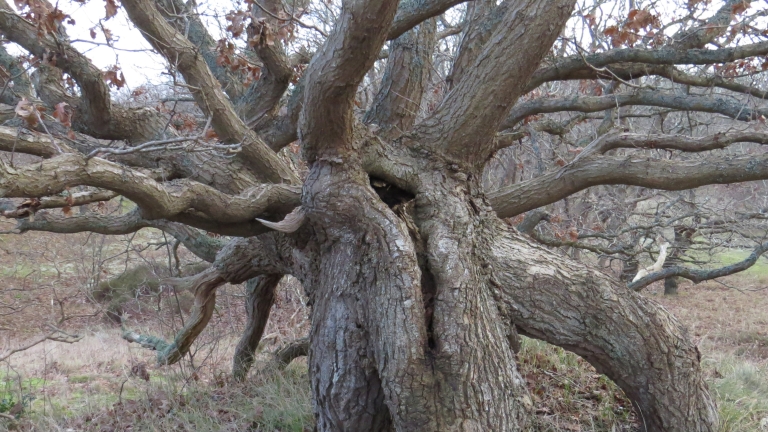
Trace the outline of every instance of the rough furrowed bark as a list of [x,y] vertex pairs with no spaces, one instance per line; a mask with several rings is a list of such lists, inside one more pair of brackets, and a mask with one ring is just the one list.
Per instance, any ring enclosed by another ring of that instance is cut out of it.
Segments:
[[483,261],[481,252],[490,246],[483,220],[493,212],[482,200],[478,185],[471,176],[457,171],[447,178],[442,171],[432,175],[422,174],[421,185],[428,185],[416,199],[416,223],[426,243],[428,268],[435,285],[433,320],[431,324],[436,370],[441,375],[438,402],[448,430],[476,430],[513,431],[523,429],[532,403],[525,384],[516,367],[512,345],[516,336],[513,330],[507,327],[499,315],[491,289],[488,263]]
[[246,281],[246,288],[248,295],[246,302],[247,325],[236,348],[233,360],[233,376],[237,381],[242,381],[246,378],[254,359],[255,352],[258,346],[269,318],[271,308],[274,303],[275,290],[283,275],[263,275]]
[[622,286],[604,274],[551,252],[510,231],[499,222],[496,227],[490,255],[499,305],[509,325],[514,323],[522,334],[560,346],[581,356],[619,385],[634,404],[639,418],[647,431],[715,431],[718,425],[716,408],[702,376],[699,352],[682,325],[662,307]]
[[499,315],[492,292],[487,264],[477,260],[477,250],[488,246],[489,240],[483,236],[482,217],[492,211],[487,205],[477,210],[479,188],[459,172],[456,179],[444,182],[442,172],[422,175],[422,182],[435,181],[435,186],[415,198],[415,225],[397,204],[391,211],[369,187],[367,176],[333,163],[316,162],[308,178],[303,203],[318,243],[318,254],[301,282],[311,287],[312,317],[310,371],[318,430],[487,431],[514,431],[523,429],[532,404],[523,380],[516,369],[507,329]]
[[424,311],[419,282],[421,277],[413,244],[404,223],[380,201],[368,184],[367,174],[357,170],[347,170],[333,163],[316,162],[307,180],[304,203],[310,223],[317,234],[319,252],[302,283],[313,288],[310,293],[312,330],[309,366],[318,431],[355,430],[377,431],[386,430],[437,430],[432,389],[434,385],[426,353],[427,339],[424,323]]

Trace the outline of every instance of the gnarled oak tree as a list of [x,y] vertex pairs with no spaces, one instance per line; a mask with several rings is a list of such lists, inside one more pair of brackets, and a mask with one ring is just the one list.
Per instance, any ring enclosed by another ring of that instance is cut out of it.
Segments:
[[[215,40],[190,0],[137,0],[107,1],[107,17],[123,12],[166,63],[181,87],[196,107],[185,114],[116,102],[109,88],[126,84],[119,70],[99,71],[66,34],[67,16],[45,0],[16,0],[17,10],[0,0],[0,34],[29,55],[22,60],[2,51],[4,119],[11,123],[0,128],[0,150],[39,157],[25,166],[9,161],[0,164],[0,198],[35,198],[3,214],[18,219],[17,231],[128,233],[147,227],[162,229],[212,265],[208,270],[181,281],[195,288],[196,307],[173,342],[125,331],[125,338],[158,350],[158,362],[171,365],[182,357],[213,314],[217,286],[247,282],[249,323],[237,348],[233,372],[242,379],[251,365],[281,276],[294,275],[303,285],[311,304],[309,368],[318,431],[511,431],[524,429],[533,403],[514,360],[518,333],[546,341],[580,355],[625,390],[648,431],[715,431],[717,411],[702,376],[700,354],[682,325],[664,309],[610,276],[546,248],[503,221],[598,185],[633,185],[674,191],[712,184],[768,179],[768,153],[742,155],[725,152],[734,143],[765,144],[765,84],[759,82],[768,43],[757,28],[766,11],[749,10],[749,1],[671,2],[660,11],[632,1],[629,13],[611,15],[618,2],[562,0],[401,0],[343,0],[340,5],[248,0],[248,10],[227,14],[229,35],[241,41]],[[541,133],[561,136],[601,111],[610,124],[580,146],[556,170],[492,190],[483,187],[482,175],[492,157]],[[617,128],[611,115],[624,106],[717,114],[724,126],[715,134],[651,134]],[[137,204],[136,210],[116,217],[88,211],[70,216],[68,208],[111,199],[119,194]],[[558,94],[557,87],[580,79],[587,91]],[[576,26],[588,35],[589,50],[568,36]],[[546,113],[576,113],[565,123],[546,118]],[[310,43],[300,50],[294,42],[300,32]],[[296,141],[301,160],[283,149]],[[661,157],[650,149],[665,149],[675,157]]]

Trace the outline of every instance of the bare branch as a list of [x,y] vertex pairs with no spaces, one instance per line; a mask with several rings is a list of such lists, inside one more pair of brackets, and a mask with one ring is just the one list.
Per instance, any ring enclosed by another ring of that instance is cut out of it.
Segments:
[[184,179],[164,184],[159,183],[146,175],[117,164],[98,158],[87,159],[83,156],[75,154],[64,154],[35,164],[14,168],[4,165],[0,166],[0,197],[40,197],[58,193],[71,186],[84,185],[105,188],[118,193],[132,200],[139,206],[144,217],[150,219],[171,219],[180,214],[193,210],[218,223],[232,223],[247,222],[264,213],[286,214],[298,205],[299,189],[288,185],[264,185],[255,187],[236,196],[225,194],[207,185]]
[[296,183],[298,180],[295,174],[264,142],[260,137],[251,131],[237,115],[232,105],[223,92],[220,85],[201,56],[196,46],[165,21],[157,10],[153,2],[146,0],[130,0],[122,3],[132,21],[143,33],[148,42],[172,64],[177,67],[190,87],[193,96],[205,114],[211,117],[213,128],[223,142],[231,144],[242,143],[243,147],[242,155],[248,163],[252,172],[267,181],[278,183]]
[[91,191],[74,193],[68,192],[66,196],[56,196],[44,197],[36,201],[31,205],[19,205],[16,209],[0,211],[0,215],[9,218],[20,218],[29,216],[31,212],[37,212],[44,209],[74,207],[96,202],[107,201],[119,195],[116,192],[100,190],[95,190]]
[[[573,56],[563,60],[552,66],[543,67],[535,72],[526,87],[526,91],[531,91],[545,82],[572,79],[586,79],[595,77],[595,68],[603,68],[614,64],[635,63],[641,63],[637,70],[638,78],[642,73],[643,65],[706,65],[731,62],[752,57],[768,54],[768,42],[761,42],[753,44],[745,45],[730,48],[710,49],[691,49],[685,50],[675,47],[667,47],[653,50],[632,48],[616,49],[600,53]],[[623,76],[628,75],[620,70],[616,74]]]
[[82,339],[82,336],[69,334],[55,327],[51,326],[51,330],[47,333],[20,346],[0,354],[0,361],[4,361],[14,354],[27,350],[47,340],[65,343],[75,343]]
[[695,269],[678,266],[669,267],[657,272],[653,272],[639,279],[633,281],[627,285],[628,289],[639,291],[654,282],[671,277],[677,276],[685,278],[695,283],[699,283],[706,280],[710,280],[740,272],[752,267],[765,252],[768,251],[768,243],[763,243],[755,248],[751,254],[745,259],[741,261],[730,265],[715,269]]
[[592,186],[608,184],[620,184],[667,190],[685,190],[709,184],[723,184],[768,179],[768,155],[731,157],[727,156],[718,157],[712,156],[702,159],[683,161],[674,161],[642,157],[638,155],[623,157],[598,156],[584,158],[559,170],[533,179],[508,186],[487,194],[494,209],[500,217],[511,217],[560,200],[574,193]]
[[408,0],[401,2],[393,22],[387,36],[387,40],[392,40],[400,36],[420,23],[430,18],[441,14],[450,8],[467,0]]
[[601,96],[578,96],[566,98],[541,98],[521,103],[514,107],[508,116],[501,125],[500,130],[508,129],[514,126],[529,116],[538,114],[567,111],[590,112],[595,112],[622,106],[653,106],[686,111],[695,111],[721,114],[736,120],[745,121],[755,120],[762,116],[768,116],[768,108],[752,108],[729,100],[712,97],[689,95],[668,94],[643,90],[629,94],[616,94]]

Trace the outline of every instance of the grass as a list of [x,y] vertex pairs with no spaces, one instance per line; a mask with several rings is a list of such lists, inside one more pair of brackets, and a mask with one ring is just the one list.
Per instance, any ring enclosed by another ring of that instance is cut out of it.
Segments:
[[758,431],[768,429],[768,375],[764,367],[760,368],[751,362],[742,360],[737,357],[731,357],[723,359],[715,365],[721,377],[714,380],[714,391],[718,401],[721,420],[721,432],[735,432],[753,430]]
[[[99,320],[78,322],[77,332],[86,336],[75,345],[46,342],[14,356],[0,368],[0,412],[8,412],[21,401],[24,410],[15,424],[0,418],[0,430],[7,426],[30,431],[90,431],[113,430],[156,431],[174,430],[189,431],[302,431],[313,429],[312,408],[305,361],[299,360],[283,371],[276,370],[261,356],[246,384],[227,380],[232,353],[244,321],[241,292],[231,287],[220,289],[214,320],[195,347],[194,369],[189,361],[172,367],[154,368],[154,353],[121,340],[118,329]],[[754,267],[742,274],[723,279],[724,285],[713,282],[696,285],[682,283],[677,297],[665,297],[660,283],[649,288],[643,293],[664,306],[686,325],[702,353],[707,382],[719,405],[723,432],[768,432],[768,291],[759,291],[768,285],[768,261],[764,257]],[[637,431],[636,418],[626,398],[616,386],[579,357],[540,341],[525,339],[518,358],[520,371],[533,397],[536,411],[531,424],[531,431],[583,431],[608,432]],[[16,289],[7,294],[39,297],[38,303],[24,310],[14,321],[3,317],[0,326],[11,329],[20,338],[39,332],[40,317],[52,314],[49,291],[28,291],[31,286],[51,286],[62,292],[76,289],[88,280],[87,267],[76,279],[67,268],[88,261],[80,256],[67,257],[54,273],[41,266],[24,266],[23,262],[46,262],[46,257],[65,249],[79,250],[66,243],[34,242],[13,239],[3,246],[24,252],[22,258],[0,262],[0,273],[0,281]],[[296,287],[281,290],[265,334],[264,351],[269,352],[278,345],[308,333],[307,311]],[[128,326],[166,336],[172,334],[169,324],[159,325],[157,317],[133,314]],[[720,264],[729,264],[746,258],[748,251],[729,251],[718,256]],[[131,366],[142,363],[148,364],[149,382],[131,375]],[[87,314],[89,305],[73,296],[67,305]],[[122,273],[124,261],[111,264],[103,279]],[[110,254],[124,246],[117,242],[104,246]]]
[[134,390],[109,398],[94,398],[92,394],[87,401],[80,395],[82,403],[70,405],[70,411],[60,410],[44,415],[31,414],[26,427],[30,430],[64,431],[69,430],[125,430],[156,431],[273,430],[303,432],[312,422],[306,368],[299,365],[277,373],[267,367],[254,375],[247,383],[241,384],[224,381],[213,383],[190,383],[178,375],[171,374],[149,382],[133,382]]

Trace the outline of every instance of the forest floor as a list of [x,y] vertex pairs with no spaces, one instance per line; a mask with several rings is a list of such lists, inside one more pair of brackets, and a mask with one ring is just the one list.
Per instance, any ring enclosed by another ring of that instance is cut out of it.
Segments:
[[[225,287],[218,296],[215,317],[194,347],[192,355],[172,367],[155,367],[153,353],[121,339],[119,326],[103,319],[103,305],[96,304],[86,288],[97,270],[106,278],[140,259],[161,263],[168,256],[157,233],[129,239],[107,240],[99,236],[78,235],[66,237],[30,233],[24,236],[0,236],[0,356],[36,338],[49,322],[83,338],[74,344],[46,341],[0,362],[0,430],[61,431],[311,431],[313,426],[306,360],[300,357],[285,369],[276,368],[271,353],[282,345],[305,335],[308,329],[307,311],[297,282],[283,282],[258,358],[246,383],[236,383],[229,379],[230,364],[235,344],[244,323],[242,287]],[[643,294],[664,306],[686,325],[701,351],[710,389],[718,401],[723,431],[768,431],[768,260],[745,274],[697,285],[682,283],[678,297],[665,297],[660,283],[650,287]],[[636,413],[618,388],[577,356],[538,341],[526,339],[518,356],[521,373],[527,381],[537,407],[531,428],[536,431],[642,431],[642,413]],[[129,328],[169,338],[181,324],[181,318],[168,307],[168,297],[150,295],[127,310]]]

